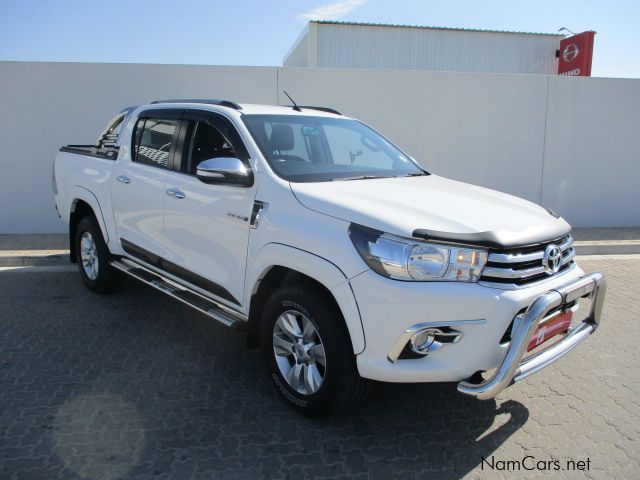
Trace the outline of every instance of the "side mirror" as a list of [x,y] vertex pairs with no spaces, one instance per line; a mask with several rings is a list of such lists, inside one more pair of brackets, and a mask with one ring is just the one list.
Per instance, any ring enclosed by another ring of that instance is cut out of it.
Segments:
[[253,175],[251,169],[247,168],[243,162],[239,158],[225,157],[217,157],[200,162],[197,166],[196,177],[204,183],[211,184],[225,184],[245,186],[251,186],[253,183]]

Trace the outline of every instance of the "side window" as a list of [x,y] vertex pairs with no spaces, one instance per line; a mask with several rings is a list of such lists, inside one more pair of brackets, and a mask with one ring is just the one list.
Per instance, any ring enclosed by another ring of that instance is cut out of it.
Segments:
[[221,131],[214,127],[204,122],[194,122],[190,139],[190,146],[188,154],[189,159],[187,172],[195,175],[197,166],[201,161],[219,157],[239,157],[231,143]]
[[169,156],[172,144],[177,130],[178,120],[168,119],[164,119],[145,118],[139,120],[136,126],[135,135],[135,150],[134,161],[141,163],[164,168],[168,167]]

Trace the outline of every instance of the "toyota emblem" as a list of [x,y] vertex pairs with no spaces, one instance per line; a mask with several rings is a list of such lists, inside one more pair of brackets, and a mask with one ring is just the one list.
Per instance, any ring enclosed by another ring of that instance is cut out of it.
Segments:
[[571,62],[576,59],[579,53],[579,49],[577,45],[574,43],[568,45],[564,48],[562,53],[562,57],[565,62]]
[[551,274],[557,273],[560,269],[562,257],[562,251],[557,245],[553,244],[549,244],[546,248],[544,252],[543,259],[543,266],[546,273]]

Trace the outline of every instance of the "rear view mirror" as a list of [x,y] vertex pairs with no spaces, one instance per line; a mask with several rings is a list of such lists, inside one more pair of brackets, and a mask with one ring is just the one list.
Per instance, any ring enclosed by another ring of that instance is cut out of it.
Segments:
[[217,157],[200,162],[197,166],[196,177],[204,183],[211,184],[227,184],[245,186],[251,186],[253,183],[253,172],[240,159],[231,157]]

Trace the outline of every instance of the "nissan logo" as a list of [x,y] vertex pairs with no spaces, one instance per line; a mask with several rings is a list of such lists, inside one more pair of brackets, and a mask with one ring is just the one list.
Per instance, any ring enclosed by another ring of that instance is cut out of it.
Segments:
[[565,62],[571,62],[576,59],[579,53],[579,49],[577,45],[574,43],[568,45],[564,48],[562,53],[562,57]]
[[543,265],[545,272],[549,274],[553,274],[558,272],[560,268],[562,259],[562,251],[557,245],[553,244],[549,244],[546,248],[544,252],[543,259]]

